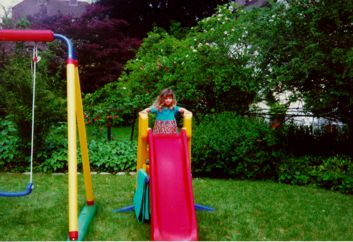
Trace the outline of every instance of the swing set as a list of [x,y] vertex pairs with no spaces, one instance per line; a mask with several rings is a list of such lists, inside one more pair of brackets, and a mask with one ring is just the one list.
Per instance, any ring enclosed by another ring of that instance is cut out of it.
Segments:
[[29,195],[32,191],[33,187],[33,159],[34,151],[33,153],[34,143],[34,132],[35,104],[36,82],[36,70],[37,64],[39,61],[37,46],[36,44],[33,49],[31,65],[32,77],[32,116],[31,121],[32,119],[31,126],[31,140],[30,161],[30,176],[29,181],[25,188],[25,190],[19,192],[9,191],[0,191],[0,197],[17,197]]
[[[59,40],[66,44],[67,50],[66,68],[67,82],[67,102],[68,136],[68,200],[69,204],[68,209],[69,228],[68,235],[68,240],[83,240],[88,230],[89,225],[93,218],[96,211],[96,206],[94,199],[87,144],[87,138],[83,112],[80,83],[78,69],[78,61],[74,51],[73,45],[69,39],[63,35],[54,33],[49,30],[0,30],[0,41],[5,41],[22,42],[26,41],[37,42],[51,42],[55,40]],[[32,95],[32,117],[31,140],[30,178],[25,190],[19,192],[7,191],[0,191],[0,197],[17,197],[29,195],[32,191],[33,187],[33,152],[34,130],[35,96],[36,67],[38,60],[36,45],[33,50],[32,63],[32,84],[33,88]],[[86,204],[78,215],[78,189],[77,166],[77,129],[79,137],[83,168],[84,184],[86,195]]]

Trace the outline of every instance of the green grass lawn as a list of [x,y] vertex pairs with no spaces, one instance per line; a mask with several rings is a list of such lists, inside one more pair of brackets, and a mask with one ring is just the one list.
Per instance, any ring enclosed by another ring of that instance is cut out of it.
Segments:
[[[195,178],[193,182],[193,186],[196,203],[216,208],[214,212],[197,211],[197,217],[200,240],[353,240],[353,196],[345,195],[315,188],[291,186],[269,182],[208,179]],[[0,197],[0,240],[65,240],[68,228],[67,199],[67,175],[34,174],[35,189],[31,195],[20,198],[8,198]],[[132,201],[135,187],[135,176],[129,175],[122,176],[112,175],[93,175],[93,183],[98,209],[86,240],[150,240],[150,224],[139,224],[136,220],[133,212],[119,213],[112,213],[114,209],[130,205]],[[27,175],[0,173],[0,184],[1,190],[22,190],[28,180]],[[80,207],[84,204],[82,176],[80,175],[79,201]]]

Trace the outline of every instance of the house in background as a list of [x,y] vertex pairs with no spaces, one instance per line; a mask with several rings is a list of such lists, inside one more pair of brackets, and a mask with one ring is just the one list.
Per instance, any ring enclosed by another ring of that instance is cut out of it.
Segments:
[[[60,14],[63,15],[69,15],[76,18],[80,17],[86,10],[86,6],[90,4],[86,1],[70,0],[24,0],[12,8],[12,18],[17,19],[24,18],[28,16],[52,16]],[[240,5],[260,7],[264,6],[269,2],[266,0],[231,0]]]
[[263,6],[267,5],[268,1],[266,0],[235,0],[233,1],[242,6],[248,6],[261,7],[265,7]]
[[12,9],[12,18],[17,19],[24,18],[28,16],[33,16],[37,15],[44,16],[52,16],[60,14],[63,15],[69,15],[74,18],[78,18],[86,11],[86,7],[90,4],[82,1],[72,0],[23,0],[22,2],[16,5]]

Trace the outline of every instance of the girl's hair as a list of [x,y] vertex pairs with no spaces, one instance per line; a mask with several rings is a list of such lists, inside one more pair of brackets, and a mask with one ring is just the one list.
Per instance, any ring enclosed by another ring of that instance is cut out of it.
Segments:
[[160,112],[164,106],[164,102],[167,97],[172,97],[172,102],[169,108],[173,108],[175,107],[177,103],[176,98],[174,93],[171,89],[167,88],[166,88],[162,90],[159,95],[154,102],[152,106],[153,106],[159,110]]

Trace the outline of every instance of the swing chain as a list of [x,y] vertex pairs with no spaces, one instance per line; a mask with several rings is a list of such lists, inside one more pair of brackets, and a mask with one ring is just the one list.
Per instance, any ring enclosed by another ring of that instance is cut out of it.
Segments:
[[35,114],[35,106],[36,86],[36,71],[37,63],[39,62],[40,58],[38,55],[38,51],[37,44],[36,42],[33,48],[32,59],[31,65],[32,67],[32,87],[33,85],[32,92],[32,117],[31,136],[31,148],[30,167],[30,182],[32,185],[33,177],[33,166],[34,146],[34,134]]

